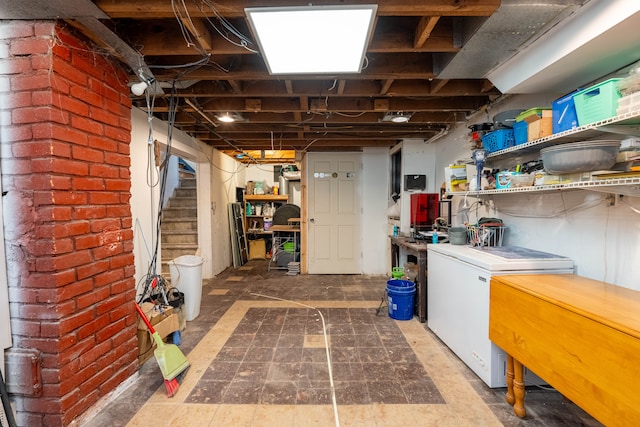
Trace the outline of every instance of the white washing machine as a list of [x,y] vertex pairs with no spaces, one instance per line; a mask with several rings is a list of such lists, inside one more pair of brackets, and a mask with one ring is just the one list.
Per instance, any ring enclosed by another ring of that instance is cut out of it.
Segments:
[[[506,387],[505,375],[506,369],[506,353],[488,339],[489,324],[489,288],[491,276],[495,274],[573,274],[573,263],[571,259],[556,255],[515,246],[487,247],[476,247],[446,244],[434,244],[428,246],[427,321],[430,329],[490,387]],[[541,379],[528,371],[525,376],[525,385],[544,383]]]

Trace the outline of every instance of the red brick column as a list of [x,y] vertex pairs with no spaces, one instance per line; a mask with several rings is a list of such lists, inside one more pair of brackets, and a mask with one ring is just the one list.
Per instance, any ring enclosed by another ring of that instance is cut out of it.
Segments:
[[71,28],[53,22],[3,21],[0,25],[0,136],[4,215],[12,331],[14,348],[39,350],[42,384],[39,395],[15,395],[19,424],[27,426],[65,426],[135,372],[137,368],[136,316],[132,305],[135,298],[132,221],[130,207],[130,159],[129,155],[131,103],[128,97],[127,77],[121,65],[81,38]]

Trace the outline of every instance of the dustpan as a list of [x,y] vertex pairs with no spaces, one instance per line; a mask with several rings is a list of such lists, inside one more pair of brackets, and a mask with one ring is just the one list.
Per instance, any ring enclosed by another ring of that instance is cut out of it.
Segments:
[[153,327],[139,305],[136,302],[136,309],[151,333],[157,347],[154,351],[154,355],[165,380],[172,380],[175,378],[189,367],[189,362],[180,349],[174,344],[165,344],[157,331]]

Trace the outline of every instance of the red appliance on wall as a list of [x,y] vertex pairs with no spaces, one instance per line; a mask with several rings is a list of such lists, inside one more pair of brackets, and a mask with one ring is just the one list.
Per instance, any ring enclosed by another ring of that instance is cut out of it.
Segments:
[[411,194],[410,203],[411,207],[410,214],[410,223],[415,232],[424,231],[430,231],[436,219],[439,215],[439,194],[435,193],[416,193]]

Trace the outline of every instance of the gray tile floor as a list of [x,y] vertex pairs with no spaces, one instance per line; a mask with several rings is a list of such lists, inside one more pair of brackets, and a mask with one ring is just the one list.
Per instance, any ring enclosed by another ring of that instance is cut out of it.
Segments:
[[[194,378],[181,400],[171,400],[162,395],[164,388],[158,368],[153,358],[141,366],[138,379],[125,391],[82,425],[91,427],[145,425],[140,416],[153,402],[172,404],[172,408],[188,407],[198,422],[189,419],[189,415],[174,415],[181,423],[173,424],[149,420],[149,425],[241,425],[232,422],[216,421],[215,414],[221,408],[255,411],[256,407],[279,407],[284,409],[330,407],[332,400],[322,323],[317,310],[296,305],[286,305],[265,296],[311,304],[315,302],[335,302],[341,306],[321,308],[327,328],[336,401],[339,408],[369,408],[371,412],[385,408],[405,408],[405,415],[412,414],[410,408],[433,409],[440,419],[426,424],[433,425],[577,426],[601,426],[598,422],[555,391],[528,387],[525,403],[528,413],[525,419],[517,418],[504,399],[504,389],[490,389],[417,319],[403,322],[390,319],[384,311],[378,316],[375,310],[381,300],[386,282],[384,277],[341,275],[313,276],[307,275],[287,276],[284,271],[267,271],[265,261],[255,260],[238,269],[230,268],[213,279],[204,282],[201,313],[182,333],[181,349],[189,357],[206,358],[185,376]],[[435,369],[415,354],[425,338],[454,372],[447,375],[460,381],[443,392],[433,379]],[[218,348],[202,352],[202,342],[211,338],[211,332],[226,325],[221,325],[239,301],[257,305],[244,310]],[[487,408],[493,422],[476,421],[474,404],[448,406],[458,387],[463,395],[469,387]],[[357,423],[345,416],[347,425],[404,425],[404,421],[377,415],[375,421]],[[256,412],[245,425],[266,425]],[[403,333],[407,324],[416,327],[420,334]],[[455,417],[446,416],[448,410],[457,412]],[[471,414],[466,418],[458,413],[466,410]],[[304,422],[291,421],[289,425],[304,425]],[[457,419],[472,420],[461,424]],[[416,422],[425,422],[416,415]]]

